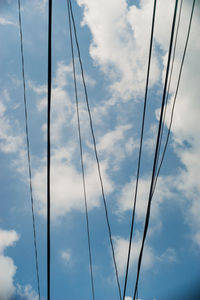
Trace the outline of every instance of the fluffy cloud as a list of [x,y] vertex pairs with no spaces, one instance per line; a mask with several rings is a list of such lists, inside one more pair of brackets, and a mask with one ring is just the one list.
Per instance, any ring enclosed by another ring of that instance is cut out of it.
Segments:
[[[129,244],[129,240],[123,238],[117,237],[116,236],[114,245],[115,249],[115,253],[118,269],[119,275],[122,276],[124,275],[127,261],[128,249]],[[132,268],[137,265],[137,262],[141,245],[141,239],[138,235],[135,240],[135,241],[132,242],[131,254],[130,259],[130,268]],[[154,255],[153,250],[150,246],[146,244],[145,247],[142,264],[143,268],[147,269],[152,267],[153,264],[155,260],[155,256]]]
[[17,292],[16,290],[17,296],[20,298],[18,299],[29,300],[38,300],[39,298],[39,297],[32,287],[31,285],[22,286],[18,284],[17,287]]
[[13,281],[13,277],[14,277],[16,271],[16,267],[12,259],[4,254],[4,252],[8,246],[13,246],[15,243],[19,238],[18,234],[13,230],[8,231],[0,229],[0,299],[5,300],[10,300],[14,293],[15,293],[15,289]]
[[[151,212],[151,219],[158,220],[161,205],[164,199],[169,199],[172,195],[171,189],[172,185],[172,178],[168,177],[159,177],[156,188],[154,196],[153,196]],[[150,179],[145,179],[141,178],[139,182],[138,191],[138,195],[136,205],[136,219],[141,222],[143,222],[145,218],[150,186]],[[135,188],[135,180],[133,179],[124,186],[118,200],[119,208],[119,212],[124,212],[133,209],[133,203]]]
[[167,262],[172,263],[177,262],[177,257],[175,249],[171,248],[167,248],[159,257],[157,257],[159,261],[166,263]]
[[[51,197],[52,217],[64,216],[64,215],[72,210],[77,210],[84,211],[84,205],[83,190],[81,173],[76,169],[74,165],[66,160],[58,160],[53,157],[52,156],[51,178]],[[96,162],[92,161],[91,162],[88,158],[85,170],[85,178],[87,186],[87,192],[88,208],[89,210],[96,207],[100,205],[101,190],[97,171]],[[46,191],[45,187],[46,183],[46,167],[42,167],[36,171],[33,180],[33,184],[35,191],[36,198],[38,205],[39,212],[44,215],[46,214]],[[106,163],[102,161],[101,166],[102,175],[106,184],[104,186],[106,194],[112,192],[113,188],[113,184],[109,178],[106,173],[108,167]]]
[[61,251],[61,258],[63,261],[64,262],[67,264],[70,262],[71,258],[71,251],[68,249],[64,251]]
[[[142,1],[142,8],[138,8],[133,5],[129,7],[126,0],[116,2],[113,0],[108,2],[105,0],[100,3],[98,1],[86,0],[77,0],[78,4],[84,8],[84,16],[82,24],[88,26],[92,34],[93,39],[90,48],[90,55],[94,60],[111,80],[111,84],[110,89],[115,97],[120,97],[124,100],[128,100],[133,96],[143,95],[144,91],[144,85],[146,74],[146,58],[148,53],[149,39],[149,31],[147,29],[151,23],[152,5],[149,1]],[[155,83],[159,77],[159,63],[154,52],[153,56],[151,84]],[[138,19],[143,19],[144,17],[145,30],[141,30],[141,21],[138,25]]]
[[[200,206],[198,201],[200,194],[199,183],[200,179],[199,170],[199,161],[200,143],[199,139],[200,131],[198,124],[199,124],[199,114],[200,110],[199,99],[200,63],[198,58],[200,50],[200,45],[196,42],[196,38],[200,33],[200,22],[198,17],[199,7],[196,5],[194,13],[189,41],[181,79],[180,86],[177,98],[174,115],[172,129],[172,144],[176,153],[184,167],[179,170],[179,175],[175,179],[178,190],[182,193],[187,213],[185,215],[185,219],[191,228],[193,240],[199,245],[199,240],[200,224],[199,220]],[[174,76],[172,80],[174,83],[171,88],[171,97],[168,106],[168,114],[166,120],[166,125],[169,126],[169,114],[171,110],[177,82],[177,78],[180,67],[180,63],[182,58],[184,43],[185,43],[191,8],[191,2],[187,1],[184,4],[183,15],[180,30],[176,59],[176,63],[174,67]]]
[[8,19],[1,17],[0,18],[0,25],[16,25],[11,21],[8,20]]
[[0,101],[0,151],[4,152],[5,153],[14,153],[18,151],[21,148],[23,140],[21,136],[16,134],[15,132],[18,126],[17,122],[16,121],[15,127],[15,131],[13,125],[11,125],[11,121],[9,119],[7,115],[7,109],[5,103],[2,101]]
[[133,142],[133,138],[128,138],[130,134],[129,133],[130,129],[133,127],[129,124],[126,125],[120,125],[118,126],[113,130],[107,132],[99,138],[99,141],[97,145],[98,152],[100,156],[105,157],[106,157],[106,160],[109,160],[109,164],[112,165],[115,170],[119,168],[119,163],[123,161],[127,156],[132,154],[134,150],[138,147],[138,143],[134,141]]

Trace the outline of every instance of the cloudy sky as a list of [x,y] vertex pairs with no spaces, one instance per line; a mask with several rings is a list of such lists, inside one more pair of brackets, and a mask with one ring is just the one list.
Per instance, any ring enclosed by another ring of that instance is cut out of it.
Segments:
[[[82,57],[100,163],[121,287],[123,288],[137,165],[148,56],[153,4],[153,0],[77,0],[72,1]],[[150,224],[144,252],[137,297],[142,300],[168,300],[199,299],[200,219],[200,156],[199,101],[200,83],[200,1],[196,0],[190,36],[177,99],[169,144],[152,203]],[[89,265],[86,227],[74,91],[69,30],[67,15],[67,0],[53,1],[53,53],[51,138],[52,142],[51,195],[51,237],[52,243],[51,300],[78,299],[92,299]],[[17,1],[0,0],[0,67],[1,71],[0,90],[0,196],[1,200],[0,219],[0,300],[38,300],[33,239],[32,221],[27,162],[19,29]],[[22,0],[22,18],[27,100],[35,214],[37,235],[39,270],[42,300],[46,299],[46,146],[47,72],[47,19],[48,6],[45,0]],[[136,225],[134,231],[126,300],[131,300],[133,296],[138,255],[141,245],[158,125],[174,6],[174,0],[159,0],[157,6],[150,80],[138,196],[136,210]],[[95,298],[109,300],[119,299],[111,251],[87,110],[76,51],[75,50],[81,127],[89,217],[94,278]],[[164,132],[164,140],[166,135],[192,7],[192,1],[183,0],[181,19]]]

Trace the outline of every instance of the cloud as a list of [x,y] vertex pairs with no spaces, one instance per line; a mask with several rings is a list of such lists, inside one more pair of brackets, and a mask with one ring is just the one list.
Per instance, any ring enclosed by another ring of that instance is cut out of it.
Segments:
[[[154,196],[153,196],[151,212],[151,220],[158,220],[159,215],[161,206],[164,199],[169,199],[172,195],[171,189],[172,185],[172,177],[159,177],[156,188]],[[138,189],[138,193],[136,205],[136,220],[143,222],[145,218],[150,186],[150,178],[145,179],[141,178],[139,181]],[[120,213],[128,211],[133,209],[133,204],[135,188],[135,180],[131,178],[130,182],[125,185],[124,186],[118,199],[119,211]]]
[[[152,9],[152,4],[150,1],[142,2],[142,9],[135,6],[128,6],[127,1],[113,0],[108,2],[105,0],[100,2],[89,0],[77,0],[78,4],[84,8],[84,15],[82,25],[87,25],[92,35],[92,41],[90,47],[90,55],[96,63],[110,79],[110,90],[114,97],[121,98],[125,101],[129,100],[134,96],[143,95],[144,91],[144,85],[146,74],[146,58],[148,53],[149,39],[149,30],[146,28],[150,28]],[[151,84],[156,83],[159,77],[159,63],[154,52],[153,54]],[[144,19],[146,21],[141,23],[138,27],[138,20]],[[145,29],[141,30],[141,24],[145,24]]]
[[[52,217],[56,218],[60,216],[63,216],[71,211],[76,210],[83,211],[84,207],[82,177],[80,170],[80,158],[78,141],[77,120],[74,100],[73,96],[65,90],[73,84],[72,77],[72,72],[71,65],[66,65],[62,62],[59,62],[56,71],[56,75],[53,81],[52,96],[51,138],[52,146],[51,173],[52,213]],[[101,192],[96,163],[91,157],[93,155],[93,148],[90,141],[91,137],[87,111],[82,102],[80,102],[81,128],[85,170],[85,175],[87,191],[88,204],[88,208],[92,209],[100,205]],[[124,133],[131,127],[128,125],[118,127],[115,131],[108,133],[111,142],[109,145],[105,136],[98,139],[101,150],[105,152],[100,162],[102,175],[104,182],[104,188],[107,195],[113,191],[114,185],[109,175],[110,164],[105,157],[111,155],[111,149],[108,148],[113,144],[113,152],[115,147],[124,137]],[[37,202],[38,212],[43,215],[46,215],[46,192],[44,187],[46,186],[46,172],[45,159],[41,159],[41,166],[34,170],[33,183],[35,197]],[[30,84],[32,89],[39,97],[38,106],[38,111],[42,114],[46,104],[45,87],[31,82]],[[46,126],[42,129],[46,131]]]
[[[200,134],[199,123],[199,117],[200,107],[199,100],[200,62],[198,58],[199,57],[200,47],[199,43],[196,43],[196,38],[200,33],[200,22],[198,17],[199,7],[196,5],[193,18],[190,36],[179,89],[174,114],[172,128],[172,135],[171,144],[177,156],[180,160],[182,166],[179,170],[179,174],[173,179],[178,191],[181,193],[181,202],[184,198],[185,214],[185,219],[191,229],[192,238],[195,243],[200,245],[198,237],[200,232],[200,223],[199,219],[200,209],[199,201],[200,193],[199,183],[200,179],[199,171],[200,163],[199,165],[200,142],[199,138]],[[167,107],[168,111],[166,118],[166,125],[169,126],[170,114],[174,97],[181,60],[182,59],[183,49],[185,43],[192,3],[189,1],[185,1],[183,8],[183,14],[180,26],[180,33],[178,39],[176,61],[174,68],[174,74],[172,79],[171,96]],[[164,48],[164,41],[160,41],[163,46]]]
[[3,17],[0,17],[0,25],[5,25],[3,26],[8,25],[17,25],[15,24],[11,21]]
[[16,293],[18,298],[24,300],[38,300],[39,298],[39,297],[35,291],[32,287],[33,286],[29,285],[22,286],[18,284],[17,287]]
[[[84,204],[82,180],[81,173],[76,168],[73,164],[66,160],[63,160],[62,157],[65,157],[65,153],[62,148],[59,155],[57,149],[55,156],[52,156],[51,173],[51,196],[52,218],[63,216],[73,210],[84,211]],[[85,178],[87,186],[87,191],[88,209],[90,210],[100,205],[101,192],[99,180],[97,171],[96,162],[88,159],[85,166]],[[46,167],[40,167],[35,173],[33,179],[33,184],[39,213],[45,216],[46,212]],[[113,191],[113,184],[107,175],[107,170],[108,166],[106,162],[102,162],[101,165],[102,176],[103,176],[105,183],[104,187],[107,194]],[[60,155],[60,159],[56,159],[57,154],[59,158]],[[66,150],[67,154],[67,149],[63,149]]]
[[105,157],[107,161],[108,159],[110,165],[113,165],[113,169],[116,170],[119,168],[119,163],[123,161],[127,156],[132,154],[134,150],[138,147],[138,143],[133,140],[133,138],[128,139],[130,130],[133,127],[129,124],[125,124],[127,125],[121,125],[117,126],[114,130],[111,130],[107,132],[98,139],[97,149],[100,157]]
[[167,248],[159,257],[157,257],[159,261],[166,263],[167,262],[172,263],[177,262],[177,257],[175,249],[171,248]]
[[68,249],[64,251],[61,251],[61,258],[64,263],[69,264],[69,263],[71,260],[71,251]]
[[2,102],[4,101],[0,101],[0,151],[4,152],[5,153],[12,153],[17,152],[22,145],[23,140],[21,136],[15,133],[18,126],[17,121],[15,124],[15,130],[9,119],[7,115],[7,110],[6,105]]
[[19,237],[16,231],[12,230],[8,231],[6,230],[0,229],[0,299],[3,300],[10,300],[13,295],[14,295],[15,291],[14,283],[13,279],[17,269],[12,259],[4,254],[4,250],[5,251],[7,247],[14,246],[15,242],[19,240]]
[[[115,237],[114,242],[115,253],[118,270],[120,276],[123,276],[125,273],[128,251],[129,241],[130,240],[119,237]],[[130,270],[133,269],[133,266],[136,266],[141,246],[141,240],[138,235],[135,240],[135,241],[132,242],[131,254],[130,259]],[[143,256],[142,265],[144,269],[148,269],[151,268],[155,260],[153,249],[147,244],[146,243]]]
[[14,166],[15,170],[19,172],[23,176],[23,180],[27,175],[27,155],[25,145],[24,134],[24,130],[22,130],[19,121],[17,121],[13,115],[13,110],[15,110],[15,107],[9,108],[10,96],[8,90],[4,90],[2,95],[0,101],[0,151],[4,154],[9,154],[9,158],[12,166]]

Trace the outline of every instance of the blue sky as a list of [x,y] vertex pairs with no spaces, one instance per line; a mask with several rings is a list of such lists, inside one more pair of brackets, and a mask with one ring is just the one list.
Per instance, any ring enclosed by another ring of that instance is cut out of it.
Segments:
[[[149,0],[134,1],[116,0],[76,0],[73,4],[88,91],[110,220],[115,252],[121,285],[123,288],[133,200],[144,95],[153,1]],[[200,141],[199,118],[200,46],[199,1],[196,2],[190,37],[179,90],[169,145],[152,203],[150,225],[145,247],[139,285],[139,300],[164,300],[199,299],[198,288],[200,272],[199,268],[200,228],[200,183],[199,166]],[[91,299],[91,290],[84,205],[72,71],[72,66],[66,1],[53,1],[53,63],[52,86],[52,123],[51,127],[52,149],[51,189],[52,207],[51,237],[52,243],[51,300],[78,299]],[[23,95],[17,1],[0,0],[0,66],[1,70],[0,93],[0,196],[1,200],[0,221],[0,300],[37,300],[37,290],[27,161],[26,152]],[[22,17],[29,126],[35,212],[39,260],[39,269],[42,300],[46,299],[46,136],[47,76],[47,0],[22,1]],[[174,4],[173,0],[165,1],[158,1],[156,17],[155,32],[145,128],[135,226],[126,300],[131,300],[133,296],[137,262],[142,236],[155,147],[158,122]],[[98,176],[78,62],[76,54],[76,60],[81,124],[91,237],[95,292],[96,299],[119,299]],[[173,75],[165,126],[165,135],[169,124],[169,118],[184,46],[191,8],[191,1],[184,0]]]

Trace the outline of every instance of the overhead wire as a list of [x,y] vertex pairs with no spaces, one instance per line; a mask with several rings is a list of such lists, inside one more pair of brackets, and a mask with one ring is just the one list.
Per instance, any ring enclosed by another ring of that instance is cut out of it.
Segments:
[[70,11],[72,19],[72,21],[74,32],[75,39],[78,53],[78,58],[81,70],[81,75],[84,88],[85,97],[89,118],[90,126],[92,137],[95,155],[100,183],[101,187],[101,191],[104,205],[106,220],[107,225],[108,229],[110,243],[111,247],[112,255],[115,271],[116,278],[120,300],[122,300],[121,290],[120,285],[119,278],[116,261],[113,242],[112,239],[111,227],[110,225],[107,206],[102,176],[101,171],[100,164],[98,156],[96,142],[93,125],[92,117],[88,98],[88,94],[85,79],[82,61],[81,57],[79,44],[77,35],[76,26],[74,18],[72,4],[71,5],[71,0],[68,0],[69,2]]
[[73,73],[74,87],[75,98],[76,106],[77,122],[78,130],[79,144],[80,152],[81,166],[82,176],[83,188],[84,198],[85,212],[86,222],[87,232],[88,250],[89,254],[90,272],[91,281],[92,297],[93,300],[95,299],[94,280],[93,276],[92,255],[91,250],[90,229],[89,222],[88,209],[87,198],[86,189],[85,174],[84,167],[83,154],[82,143],[81,128],[80,121],[79,104],[77,88],[76,72],[75,63],[74,53],[73,38],[72,34],[71,15],[70,10],[69,1],[67,1],[68,11],[68,17],[70,33],[71,54],[72,56]]
[[150,68],[151,64],[152,48],[153,43],[154,27],[156,11],[156,6],[157,2],[158,1],[154,0],[151,30],[150,40],[149,51],[148,63],[146,81],[145,93],[143,110],[142,123],[140,138],[140,145],[139,149],[138,162],[136,179],[135,190],[134,199],[134,203],[132,213],[132,217],[130,234],[127,261],[126,269],[124,286],[123,295],[123,300],[125,300],[128,277],[130,259],[132,243],[133,231],[135,217],[135,213],[137,197],[138,188],[140,172],[141,158],[143,142],[144,128],[146,111],[147,101],[148,88],[149,82]]
[[178,0],[176,0],[174,10],[173,20],[172,24],[170,42],[168,54],[167,66],[166,71],[164,87],[162,99],[162,103],[161,107],[159,124],[157,136],[156,146],[153,165],[152,175],[150,189],[149,193],[148,204],[146,214],[144,229],[143,234],[142,243],[138,260],[137,272],[135,285],[134,292],[133,300],[135,300],[136,295],[137,291],[137,287],[139,278],[143,253],[144,245],[148,229],[149,223],[151,206],[152,194],[154,184],[154,180],[156,173],[156,168],[158,156],[159,145],[161,130],[162,123],[163,119],[163,116],[165,101],[169,72],[170,63],[171,59],[171,55],[173,42],[175,28],[175,24],[177,11]]
[[[158,178],[163,162],[166,152],[168,144],[171,131],[175,106],[178,92],[179,88],[182,71],[186,53],[188,43],[189,39],[192,21],[195,4],[195,0],[193,0],[189,23],[186,40],[185,44],[180,68],[178,78],[176,89],[174,96],[171,113],[167,136],[164,147],[160,163],[158,169],[154,184],[153,192],[152,193],[152,198],[155,191],[156,185]],[[169,91],[168,92],[169,94]]]
[[50,129],[51,121],[51,93],[52,71],[52,0],[49,0],[48,15],[48,77],[47,82],[48,80],[47,95],[47,300],[50,300],[51,292],[51,230],[50,226],[51,222],[51,199],[50,186],[51,182],[50,181],[51,159],[51,133]]
[[22,1],[18,0],[18,15],[19,19],[20,39],[21,60],[22,65],[22,69],[23,89],[24,106],[25,126],[26,139],[27,155],[28,164],[29,180],[29,187],[30,191],[31,207],[32,216],[33,236],[34,242],[35,262],[36,271],[37,283],[37,288],[38,296],[39,300],[41,299],[40,292],[40,284],[39,269],[38,256],[37,243],[36,226],[35,222],[34,203],[33,195],[32,180],[31,160],[30,149],[29,135],[28,118],[27,104],[26,91],[25,68],[24,60],[23,39],[22,25],[21,14],[21,2]]
[[[181,0],[180,6],[179,9],[178,22],[177,22],[175,39],[174,40],[173,53],[171,67],[169,79],[167,91],[166,96],[164,112],[162,124],[161,129],[161,135],[159,143],[158,157],[157,162],[156,169],[160,169],[159,168],[159,167],[157,168],[160,154],[161,148],[162,139],[164,130],[165,120],[167,108],[168,98],[169,98],[169,94],[171,83],[172,76],[173,72],[174,62],[176,50],[177,41],[179,29],[180,22],[182,9],[183,0]],[[153,197],[154,192],[156,185],[159,172],[157,170],[157,176],[156,174],[155,180],[153,192],[152,197]]]

